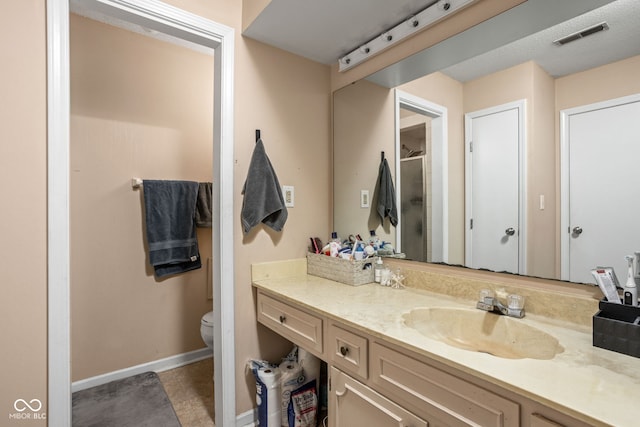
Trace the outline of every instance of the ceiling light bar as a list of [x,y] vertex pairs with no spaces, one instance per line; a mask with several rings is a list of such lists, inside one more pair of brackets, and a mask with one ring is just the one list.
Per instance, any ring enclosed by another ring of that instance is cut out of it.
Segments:
[[338,59],[339,71],[342,72],[347,70],[390,47],[402,40],[422,30],[458,10],[471,3],[476,0],[438,0],[417,14],[409,17],[399,24],[385,31],[381,34]]

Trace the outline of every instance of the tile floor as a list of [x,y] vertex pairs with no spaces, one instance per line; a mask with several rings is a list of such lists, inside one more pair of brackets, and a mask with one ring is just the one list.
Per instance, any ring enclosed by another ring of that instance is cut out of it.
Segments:
[[157,373],[174,408],[179,420],[183,427],[214,427],[214,394],[213,371],[213,362],[212,357],[204,360],[174,369]]

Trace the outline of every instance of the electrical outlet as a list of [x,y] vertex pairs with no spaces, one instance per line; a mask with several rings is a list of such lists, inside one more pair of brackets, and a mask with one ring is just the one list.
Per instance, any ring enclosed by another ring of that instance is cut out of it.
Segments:
[[285,186],[287,185],[283,186],[282,185],[283,195],[286,207],[294,207],[294,187],[292,186]]
[[360,201],[361,208],[368,208],[370,205],[369,190],[361,190]]

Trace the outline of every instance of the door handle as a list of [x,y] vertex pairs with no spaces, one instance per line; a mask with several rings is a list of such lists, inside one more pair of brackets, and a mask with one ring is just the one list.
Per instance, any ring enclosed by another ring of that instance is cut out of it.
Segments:
[[573,233],[574,234],[578,236],[581,234],[582,234],[583,230],[581,227],[577,226],[575,227],[574,227],[572,231]]
[[515,233],[515,229],[511,227],[510,227],[505,230],[505,234],[509,236],[513,236]]

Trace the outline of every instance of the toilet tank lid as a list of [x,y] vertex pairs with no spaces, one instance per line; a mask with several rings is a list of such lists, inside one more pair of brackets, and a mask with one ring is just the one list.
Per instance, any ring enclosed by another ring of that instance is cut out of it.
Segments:
[[206,325],[213,325],[214,320],[213,311],[206,313],[202,318],[201,320],[201,324]]

